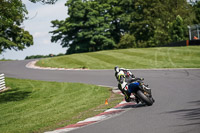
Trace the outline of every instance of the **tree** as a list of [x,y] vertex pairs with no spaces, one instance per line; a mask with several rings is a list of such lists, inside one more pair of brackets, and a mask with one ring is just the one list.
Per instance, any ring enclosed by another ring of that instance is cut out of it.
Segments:
[[126,34],[128,35],[130,32],[130,23],[133,22],[132,17],[133,11],[134,13],[134,7],[133,9],[135,2],[132,0],[125,0],[121,1],[117,0],[109,0],[105,2],[110,6],[110,7],[108,11],[110,15],[112,20],[111,19],[110,25],[111,23],[110,29],[111,35],[113,38],[116,44],[118,44],[120,41],[121,36],[125,35]]
[[136,43],[135,38],[134,36],[129,34],[126,34],[122,36],[118,45],[118,48],[130,48],[137,47]]
[[198,1],[193,7],[195,13],[196,19],[194,21],[195,24],[199,24],[200,22],[200,1]]
[[155,22],[154,24],[155,19],[158,17],[158,12],[156,11],[157,7],[158,0],[145,0],[147,1],[140,0],[136,0],[135,2],[133,15],[132,16],[132,23],[130,24],[131,32],[131,33],[135,35],[137,41],[148,41],[149,38],[153,36],[155,28],[154,26]]
[[132,17],[132,22],[130,25],[131,32],[135,37],[138,44],[139,42],[142,46],[141,41],[145,47],[146,46],[152,46],[163,45],[170,42],[170,38],[169,27],[170,23],[174,21],[178,15],[182,17],[183,23],[187,25],[191,24],[194,18],[194,14],[192,10],[191,5],[185,0],[144,0],[146,1],[140,0],[136,0],[134,5],[134,9]]
[[186,30],[187,32],[186,25],[185,26],[183,20],[180,15],[179,15],[175,18],[177,19],[173,21],[170,25],[170,34],[172,42],[175,42],[184,40],[186,39],[185,35],[186,37]]
[[[57,30],[52,31],[53,35],[51,41],[54,42],[61,41],[61,46],[69,48],[67,52],[68,53],[82,52],[95,51],[106,49],[120,48],[131,47],[148,47],[162,45],[166,44],[175,39],[171,39],[173,27],[176,33],[176,27],[171,26],[179,15],[182,19],[183,26],[190,25],[194,21],[195,15],[191,5],[185,0],[121,0],[123,1],[115,0],[69,0],[66,5],[68,8],[68,12],[69,16],[66,20],[58,21],[59,20],[52,21],[53,26]],[[177,32],[178,36],[183,36],[178,33]]]
[[29,34],[29,32],[24,30],[21,26],[21,25],[25,19],[25,15],[28,13],[24,5],[21,0],[0,0],[0,53],[2,53],[5,49],[9,49],[22,50],[26,47],[28,47],[31,45],[33,45],[33,39],[32,35]]
[[58,20],[52,21],[53,27],[57,28],[56,30],[52,31],[53,35],[51,41],[54,42],[61,40],[61,45],[64,47],[70,47],[67,51],[68,54],[73,53],[85,52],[102,50],[105,49],[112,49],[116,47],[110,32],[110,25],[111,17],[108,12],[109,8],[110,8],[109,5],[102,3],[101,4],[97,1],[96,1],[69,0],[66,4],[67,7],[68,5],[68,13],[69,17],[65,20],[59,21]]

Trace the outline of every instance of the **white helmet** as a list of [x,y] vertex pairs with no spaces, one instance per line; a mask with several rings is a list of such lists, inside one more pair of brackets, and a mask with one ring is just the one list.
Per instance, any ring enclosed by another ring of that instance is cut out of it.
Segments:
[[120,70],[118,66],[117,66],[114,68],[115,72],[119,73]]

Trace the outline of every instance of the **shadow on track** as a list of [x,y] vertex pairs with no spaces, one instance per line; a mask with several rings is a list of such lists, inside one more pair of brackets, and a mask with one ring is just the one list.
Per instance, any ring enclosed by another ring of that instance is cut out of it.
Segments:
[[187,124],[177,125],[180,126],[187,126],[196,125],[200,125],[200,100],[196,101],[192,101],[187,103],[194,105],[195,105],[195,108],[186,109],[171,111],[165,113],[171,113],[179,115],[181,118],[181,119],[191,121]]
[[131,102],[126,104],[125,104],[122,106],[115,108],[118,109],[125,109],[134,108],[147,107],[147,105],[145,104],[138,104]]

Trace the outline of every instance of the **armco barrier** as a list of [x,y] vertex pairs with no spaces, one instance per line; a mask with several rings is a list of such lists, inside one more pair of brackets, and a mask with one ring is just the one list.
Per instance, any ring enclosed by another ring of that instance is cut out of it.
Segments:
[[0,74],[0,91],[6,88],[5,83],[5,78],[4,74]]

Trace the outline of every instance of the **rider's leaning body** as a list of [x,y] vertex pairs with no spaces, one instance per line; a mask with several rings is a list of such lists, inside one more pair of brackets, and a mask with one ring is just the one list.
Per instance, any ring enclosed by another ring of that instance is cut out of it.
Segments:
[[[131,99],[130,98],[131,93],[135,93],[134,92],[138,87],[140,83],[137,81],[142,79],[141,78],[137,78],[128,70],[123,68],[115,67],[115,76],[118,81],[118,87],[124,95],[125,97],[126,102],[130,102]],[[137,103],[137,100],[136,101]]]

